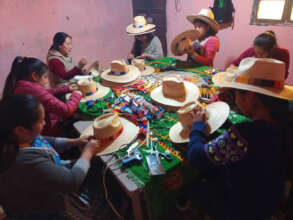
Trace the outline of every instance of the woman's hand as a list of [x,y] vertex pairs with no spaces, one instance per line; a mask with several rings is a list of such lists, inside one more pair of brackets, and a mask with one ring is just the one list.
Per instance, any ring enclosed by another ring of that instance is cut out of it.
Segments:
[[83,58],[79,61],[78,65],[79,69],[81,69],[82,70],[85,65],[87,65],[88,62],[87,61],[85,58]]
[[207,119],[206,114],[206,110],[203,108],[199,106],[198,106],[191,112],[192,116],[192,119],[193,123],[198,122],[196,121],[201,121],[205,122]]
[[91,136],[82,136],[84,137],[76,138],[69,139],[68,138],[67,143],[73,146],[82,147],[89,142],[89,140],[93,139],[93,137]]
[[90,139],[92,140],[89,140],[87,144],[84,146],[81,156],[81,158],[83,158],[89,161],[91,160],[91,158],[99,152],[101,148],[101,144],[98,140],[94,139]]
[[83,95],[83,93],[79,90],[74,90],[72,94],[75,93],[77,93],[81,95],[82,97]]
[[134,57],[134,55],[133,54],[129,54],[127,58],[128,60],[132,60]]
[[138,59],[144,59],[149,57],[149,54],[144,53],[142,54],[141,55],[136,57]]

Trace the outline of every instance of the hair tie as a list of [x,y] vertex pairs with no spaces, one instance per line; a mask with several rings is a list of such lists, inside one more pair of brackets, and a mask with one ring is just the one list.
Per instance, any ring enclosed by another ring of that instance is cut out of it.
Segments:
[[263,34],[269,35],[275,38],[275,34],[274,34],[270,32],[266,32]]

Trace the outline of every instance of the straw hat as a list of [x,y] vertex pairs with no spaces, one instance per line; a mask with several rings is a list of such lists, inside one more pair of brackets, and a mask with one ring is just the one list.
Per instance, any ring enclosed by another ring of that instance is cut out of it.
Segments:
[[[99,99],[105,96],[110,92],[110,88],[108,87],[103,86],[99,83],[96,82],[89,78],[84,78],[86,79],[80,79],[77,83],[78,90],[80,90],[83,94],[83,96],[80,102],[86,102],[86,101]],[[69,93],[64,97],[68,100],[70,98],[71,94],[72,93]]]
[[156,25],[152,24],[147,24],[147,22],[144,16],[136,16],[135,18],[134,16],[134,20],[133,24],[131,24],[126,28],[126,32],[130,35],[140,35],[150,33],[155,31],[155,29]]
[[190,43],[192,46],[192,42],[198,39],[199,33],[198,31],[194,30],[189,30],[182,33],[175,37],[171,44],[171,49],[172,53],[176,56],[180,56],[186,53],[185,51],[184,53],[184,49],[188,49],[186,48],[182,48],[181,45],[182,45],[181,42],[185,41],[189,41],[189,45]]
[[239,65],[238,70],[233,72],[221,72],[214,75],[212,79],[217,86],[224,87],[246,90],[270,96],[276,97],[282,99],[293,100],[293,87],[291,86],[285,85],[285,76],[286,70],[284,62],[278,60],[266,58],[255,58],[251,57],[242,60]]
[[134,58],[133,60],[132,58],[132,65],[138,67],[138,68],[141,72],[141,74],[142,76],[151,74],[155,72],[155,71],[154,67],[148,66],[145,65],[145,60],[143,59],[138,59]]
[[85,129],[81,136],[89,135],[93,136],[103,143],[103,149],[96,155],[102,155],[112,153],[124,147],[135,139],[139,132],[139,128],[135,125],[126,119],[120,117],[116,114],[112,113],[108,113],[99,117],[94,120],[93,124]]
[[130,84],[137,80],[140,75],[140,70],[136,67],[131,65],[127,65],[123,59],[119,60],[115,60],[111,62],[111,68],[106,70],[102,73],[101,74],[102,84],[112,84],[113,86],[117,85]]
[[[181,107],[177,112],[179,122],[172,126],[170,130],[169,131],[169,136],[172,142],[177,143],[185,143],[189,141],[189,136],[191,132],[192,128],[193,121],[192,120],[192,111],[197,107],[198,103],[196,102],[191,102]],[[227,119],[230,111],[229,105],[224,102],[214,102],[214,103],[207,105],[205,108],[208,120],[206,122],[208,126],[208,134],[211,134],[221,127]]]
[[213,10],[207,9],[202,9],[199,13],[198,15],[188,15],[186,18],[187,20],[193,24],[195,20],[200,20],[206,23],[217,33],[219,30],[219,26],[218,22],[214,19],[214,15],[212,11]]
[[197,100],[199,96],[199,90],[197,86],[192,83],[185,81],[184,81],[177,75],[170,75],[163,78],[162,85],[154,89],[151,93],[151,97],[153,101],[161,105],[170,110],[177,110],[181,107],[185,105],[186,103]]
[[98,69],[99,71],[99,61],[94,61],[89,67],[87,70],[87,73],[89,73],[94,76],[98,76],[99,74]]

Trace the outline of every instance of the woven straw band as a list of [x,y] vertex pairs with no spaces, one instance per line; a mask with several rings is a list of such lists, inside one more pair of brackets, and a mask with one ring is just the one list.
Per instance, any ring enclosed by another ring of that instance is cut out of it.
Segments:
[[99,139],[100,142],[104,143],[112,141],[116,139],[120,136],[123,131],[123,125],[121,128],[117,133],[110,137],[102,139]]
[[145,25],[140,25],[136,26],[138,25],[133,25],[133,28],[143,28],[144,26]]
[[127,72],[117,72],[111,71],[111,74],[114,75],[118,76],[123,75],[127,74],[125,73]]
[[90,96],[94,94],[95,92],[96,91],[92,91],[87,93],[86,92],[85,96]]
[[239,76],[235,76],[234,78],[234,82],[240,83],[253,85],[257,86],[268,87],[279,89],[282,89],[284,86],[284,81],[278,81],[262,79],[251,78],[247,77]]

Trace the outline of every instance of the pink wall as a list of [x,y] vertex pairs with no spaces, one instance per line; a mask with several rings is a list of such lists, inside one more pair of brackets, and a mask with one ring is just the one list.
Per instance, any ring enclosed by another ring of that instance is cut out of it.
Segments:
[[[263,26],[249,25],[250,21],[250,16],[252,9],[253,0],[233,0],[236,11],[235,18],[235,26],[233,30],[231,28],[220,31],[217,36],[220,38],[220,50],[215,59],[215,67],[224,68],[232,59],[238,56],[247,48],[251,46],[255,37],[262,32],[269,30],[274,30],[277,36],[278,42],[279,45],[288,49],[291,55],[289,74],[287,82],[288,83],[293,85],[293,46],[292,41],[293,31],[293,27]],[[167,1],[167,25],[168,31],[167,35],[168,45],[170,45],[173,38],[179,33],[187,29],[191,29],[194,27],[184,18],[189,14],[197,14],[201,8],[206,8],[213,5],[213,0],[183,0],[182,9],[179,13],[175,11],[175,1]],[[170,50],[169,55],[171,56]]]
[[39,1],[33,0],[0,0],[0,6],[1,10],[0,17],[0,89],[2,90],[7,75],[14,57],[19,55],[36,57],[44,61],[46,57],[47,51],[51,44],[54,34],[59,31],[65,31],[73,37],[73,56],[76,63],[82,57],[86,57],[90,63],[96,59],[105,65],[115,58],[126,57],[130,50],[132,45],[133,37],[129,37],[125,32],[126,26],[132,22],[132,9],[131,0],[61,0],[43,0]]

